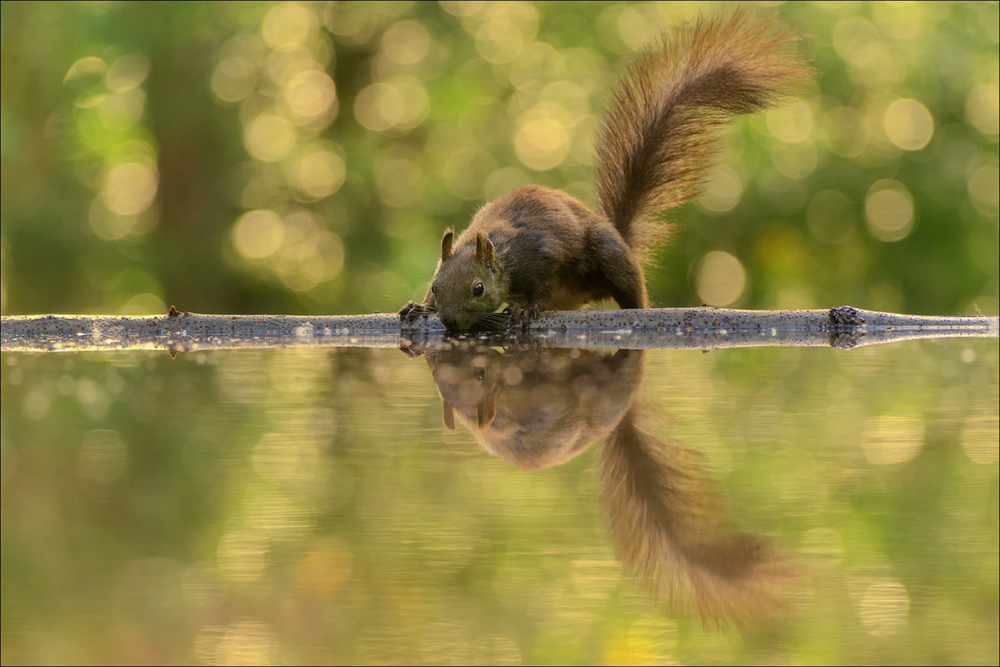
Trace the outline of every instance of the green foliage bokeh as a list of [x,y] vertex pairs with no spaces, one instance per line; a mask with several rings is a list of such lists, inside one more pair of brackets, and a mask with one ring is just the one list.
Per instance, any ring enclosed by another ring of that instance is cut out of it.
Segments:
[[[3,314],[58,312],[147,313],[171,305],[199,312],[328,313],[388,312],[421,295],[435,264],[439,233],[450,225],[460,229],[483,202],[520,183],[537,182],[566,190],[589,202],[593,130],[611,85],[633,53],[659,34],[699,15],[728,11],[727,5],[565,3],[3,3],[0,50],[0,204]],[[678,230],[647,272],[654,306],[698,305],[697,275],[702,257],[718,249],[738,259],[747,283],[734,305],[757,308],[853,306],[920,313],[998,312],[998,12],[996,3],[770,3],[757,8],[804,35],[797,47],[813,62],[817,80],[780,110],[733,124],[705,199],[670,214]],[[883,191],[897,206],[887,232],[872,224],[873,197]],[[241,226],[245,213],[269,211]]]

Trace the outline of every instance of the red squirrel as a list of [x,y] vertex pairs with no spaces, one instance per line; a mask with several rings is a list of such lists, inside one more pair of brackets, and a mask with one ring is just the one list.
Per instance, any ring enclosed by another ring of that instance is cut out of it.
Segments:
[[743,9],[726,18],[702,19],[676,36],[668,36],[636,57],[614,91],[596,138],[595,183],[596,213],[567,193],[536,185],[522,186],[481,207],[465,231],[456,238],[450,229],[442,237],[440,260],[423,303],[410,302],[398,312],[403,321],[436,312],[448,331],[464,331],[492,315],[506,302],[513,321],[527,326],[541,310],[576,309],[591,301],[612,297],[621,308],[647,308],[648,302],[642,266],[643,252],[664,239],[666,226],[655,221],[656,214],[689,201],[700,192],[711,157],[717,150],[716,130],[738,114],[747,114],[771,107],[796,84],[809,80],[811,70],[797,57],[778,53],[781,47],[798,36],[774,30],[773,19],[751,20]]

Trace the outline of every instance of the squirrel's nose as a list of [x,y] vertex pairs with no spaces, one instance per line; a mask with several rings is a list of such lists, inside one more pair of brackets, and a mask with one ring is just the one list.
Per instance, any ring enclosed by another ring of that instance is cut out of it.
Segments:
[[457,327],[457,320],[453,317],[445,316],[441,316],[441,320],[446,329],[451,330],[455,330]]

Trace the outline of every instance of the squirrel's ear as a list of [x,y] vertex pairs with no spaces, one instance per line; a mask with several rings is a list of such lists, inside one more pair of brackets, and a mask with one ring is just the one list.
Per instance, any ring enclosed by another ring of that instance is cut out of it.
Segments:
[[496,413],[496,405],[492,397],[488,397],[477,403],[477,419],[479,428],[485,428],[492,424]]
[[447,230],[442,237],[441,246],[441,261],[448,259],[452,254],[452,246],[454,234],[452,230]]
[[494,245],[484,233],[478,233],[477,237],[476,254],[477,260],[487,263],[493,263],[494,259]]
[[453,415],[454,410],[452,405],[448,401],[443,401],[442,410],[442,416],[445,426],[450,430],[455,430],[454,416]]

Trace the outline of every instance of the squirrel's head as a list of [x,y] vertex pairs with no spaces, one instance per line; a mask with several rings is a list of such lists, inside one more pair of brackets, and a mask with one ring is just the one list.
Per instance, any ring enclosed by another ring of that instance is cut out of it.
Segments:
[[442,236],[441,257],[432,284],[435,307],[444,326],[451,331],[465,331],[485,316],[495,312],[506,300],[507,291],[503,268],[492,243],[486,234],[480,232],[472,239],[453,248],[454,234],[449,230]]

